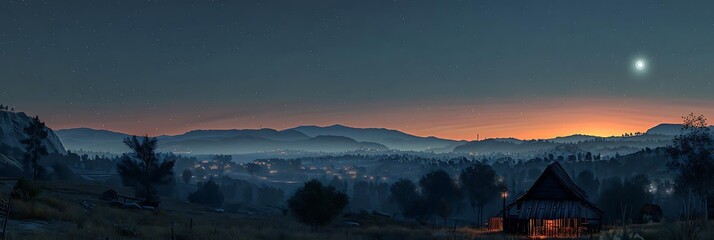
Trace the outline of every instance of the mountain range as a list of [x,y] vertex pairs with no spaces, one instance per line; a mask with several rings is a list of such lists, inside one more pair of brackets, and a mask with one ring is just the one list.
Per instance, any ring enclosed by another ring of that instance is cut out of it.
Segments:
[[[420,137],[393,130],[381,128],[356,128],[339,125],[326,126],[328,127],[304,126],[283,130],[266,129],[194,130],[178,135],[168,135],[158,136],[160,151],[164,151],[206,154],[236,154],[283,150],[293,150],[317,152],[341,152],[357,150],[380,151],[388,150],[450,152],[454,147],[467,142],[430,137]],[[122,142],[130,134],[86,128],[75,128],[57,130],[58,136],[68,149],[98,152],[104,152],[119,153],[129,151]]]
[[[388,150],[411,151],[423,151],[439,153],[453,152],[482,154],[499,153],[527,153],[531,152],[560,151],[568,152],[587,151],[602,153],[614,152],[625,153],[648,147],[653,148],[670,144],[673,136],[680,133],[681,124],[660,124],[640,135],[616,137],[602,137],[579,134],[542,140],[524,140],[513,138],[500,138],[477,141],[461,141],[431,137],[421,137],[390,129],[380,128],[355,128],[342,125],[322,126],[301,126],[285,130],[263,129],[201,130],[190,131],[183,134],[158,136],[161,151],[202,154],[239,154],[288,150],[314,152],[341,152],[357,150],[380,151]],[[67,149],[100,152],[122,153],[128,150],[121,141],[130,134],[85,128],[56,130],[58,137]]]
[[[341,152],[357,150],[380,151],[388,150],[388,147],[378,143],[363,141],[359,141],[343,136],[320,135],[312,137],[291,129],[279,131],[272,129],[250,129],[248,130],[195,130],[183,134],[170,136],[166,135],[157,137],[159,141],[159,151],[166,152],[191,153],[196,154],[238,154],[285,150],[294,150],[314,152]],[[119,153],[127,152],[128,148],[121,142],[131,135],[103,130],[97,130],[86,128],[68,129],[58,130],[57,133],[64,144],[70,149],[87,151]]]

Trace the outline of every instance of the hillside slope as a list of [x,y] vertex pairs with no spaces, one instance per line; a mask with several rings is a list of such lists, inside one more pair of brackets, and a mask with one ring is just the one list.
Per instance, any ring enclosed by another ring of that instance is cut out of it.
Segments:
[[[29,137],[24,133],[24,129],[29,125],[32,118],[28,116],[23,112],[16,112],[0,111],[0,143],[19,149],[23,149],[26,147],[20,142],[24,139]],[[62,143],[51,128],[45,128],[48,133],[48,138],[42,143],[46,146],[49,153],[55,153],[66,154],[66,151]]]

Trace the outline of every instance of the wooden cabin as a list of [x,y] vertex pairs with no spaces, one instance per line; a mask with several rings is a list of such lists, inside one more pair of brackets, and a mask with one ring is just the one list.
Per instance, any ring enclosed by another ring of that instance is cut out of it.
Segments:
[[653,204],[646,204],[640,209],[639,222],[642,224],[653,222],[659,222],[661,221],[663,216],[663,212],[660,206]]
[[548,166],[527,192],[506,207],[505,212],[506,217],[503,226],[503,230],[508,233],[523,235],[535,238],[573,238],[600,231],[604,212],[587,199],[586,192],[577,186],[558,162],[554,162]]

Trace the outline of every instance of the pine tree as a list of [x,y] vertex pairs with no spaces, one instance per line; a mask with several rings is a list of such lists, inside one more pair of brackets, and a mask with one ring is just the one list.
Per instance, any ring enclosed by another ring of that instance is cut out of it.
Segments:
[[38,175],[38,169],[37,160],[41,157],[48,154],[46,146],[44,146],[43,141],[47,138],[48,134],[46,128],[45,123],[40,121],[39,117],[35,116],[29,123],[28,127],[24,128],[24,132],[28,137],[27,139],[21,140],[21,143],[26,146],[25,166],[24,166],[26,175],[29,175],[30,170],[29,165],[32,164],[33,178],[34,181],[37,181]]

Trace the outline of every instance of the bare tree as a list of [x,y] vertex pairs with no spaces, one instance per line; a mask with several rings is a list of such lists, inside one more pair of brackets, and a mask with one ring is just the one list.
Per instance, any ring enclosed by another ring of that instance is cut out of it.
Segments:
[[174,174],[173,170],[175,162],[174,160],[163,161],[159,161],[158,157],[155,151],[158,145],[158,140],[155,138],[143,137],[141,141],[135,136],[124,139],[124,143],[134,152],[131,154],[124,154],[121,160],[117,165],[117,170],[123,181],[126,186],[136,187],[145,199],[145,204],[154,205],[158,205],[159,200],[155,193],[155,185],[170,183],[173,179]]
[[701,115],[688,114],[690,115],[683,117],[684,123],[680,134],[674,140],[673,145],[668,147],[668,151],[672,159],[667,165],[670,170],[677,173],[675,183],[677,191],[684,194],[693,193],[702,202],[704,221],[708,219],[707,199],[714,191],[714,159],[711,154],[714,153],[714,140],[710,134],[710,130],[705,117]]

